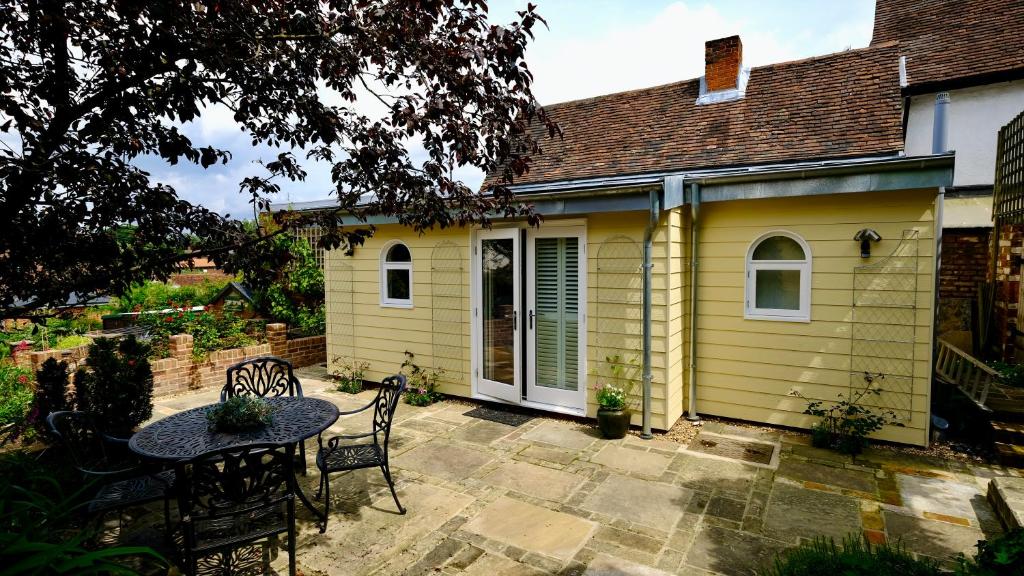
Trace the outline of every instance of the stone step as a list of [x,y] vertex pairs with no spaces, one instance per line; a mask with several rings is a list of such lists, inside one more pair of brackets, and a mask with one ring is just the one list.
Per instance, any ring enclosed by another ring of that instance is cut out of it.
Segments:
[[1024,478],[1010,477],[996,477],[991,480],[988,487],[987,497],[1006,529],[1010,530],[1024,526]]
[[1019,468],[1024,468],[1024,447],[1012,444],[1001,442],[995,442],[994,444],[1000,463],[1004,465]]
[[1011,422],[996,420],[991,420],[991,427],[993,431],[994,440],[1008,444],[1024,445],[1024,423],[1018,422]]
[[1024,422],[1024,403],[1017,399],[995,398],[990,398],[986,401],[986,405],[992,410],[992,418],[995,420],[1015,422]]

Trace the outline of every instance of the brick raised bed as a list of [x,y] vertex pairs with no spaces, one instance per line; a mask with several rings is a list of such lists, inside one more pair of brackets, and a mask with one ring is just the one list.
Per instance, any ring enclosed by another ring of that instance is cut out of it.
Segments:
[[[268,324],[267,329],[267,343],[239,348],[214,351],[202,362],[194,362],[192,357],[193,337],[187,334],[173,335],[170,339],[171,357],[153,361],[152,366],[154,377],[154,396],[161,396],[196,390],[223,387],[226,369],[233,364],[243,360],[268,355],[274,355],[290,361],[296,368],[326,362],[326,337],[321,335],[289,340],[287,336],[287,327],[283,324]],[[53,350],[18,354],[18,363],[35,371],[49,358],[68,361],[72,370],[85,363],[88,352],[88,345],[68,350]]]

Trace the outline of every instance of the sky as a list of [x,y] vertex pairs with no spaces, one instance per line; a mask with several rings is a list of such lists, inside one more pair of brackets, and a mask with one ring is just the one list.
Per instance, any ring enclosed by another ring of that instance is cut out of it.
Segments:
[[[526,59],[535,77],[534,92],[542,105],[696,78],[703,74],[704,41],[736,34],[741,36],[745,66],[757,66],[867,46],[870,40],[875,0],[725,0],[701,1],[611,0],[533,0],[550,29],[538,28],[536,41],[528,47]],[[194,166],[169,166],[152,160],[141,163],[157,180],[174,187],[183,198],[233,217],[247,218],[253,215],[247,197],[238,194],[238,182],[245,176],[263,173],[254,162],[271,154],[251,147],[249,140],[236,128],[227,109],[208,109],[199,120],[183,127],[193,142],[232,150],[231,162],[204,169]],[[294,184],[282,183],[283,191],[274,202],[296,202],[328,198],[331,187],[328,166],[310,166],[307,181]],[[519,0],[492,0],[489,4],[491,22],[508,23],[527,2]],[[471,189],[478,187],[484,175],[470,167],[456,173]],[[414,162],[423,150],[412,149]]]

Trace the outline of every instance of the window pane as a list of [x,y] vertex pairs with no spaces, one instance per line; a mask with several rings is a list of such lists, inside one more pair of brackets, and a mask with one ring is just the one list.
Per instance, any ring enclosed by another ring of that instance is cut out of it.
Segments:
[[784,236],[774,236],[766,239],[758,244],[753,253],[752,260],[805,260],[806,256],[801,246],[794,239]]
[[511,385],[515,384],[515,329],[514,300],[516,292],[514,279],[515,245],[512,239],[481,240],[481,248],[483,328],[483,378]]
[[393,300],[410,300],[410,285],[409,280],[410,274],[409,270],[399,269],[390,269],[386,271],[387,285],[387,298]]
[[756,270],[756,281],[755,307],[761,309],[800,310],[800,270]]
[[407,247],[403,244],[396,244],[389,249],[386,259],[389,262],[411,262],[411,256]]

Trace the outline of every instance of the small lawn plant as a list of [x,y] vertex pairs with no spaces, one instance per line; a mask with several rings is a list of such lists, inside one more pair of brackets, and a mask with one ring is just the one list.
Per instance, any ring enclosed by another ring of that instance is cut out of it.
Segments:
[[335,357],[332,364],[338,368],[331,374],[337,383],[336,389],[341,392],[352,394],[356,394],[362,391],[365,377],[365,372],[369,369],[370,365],[366,362],[340,357]]
[[407,377],[407,390],[404,396],[404,401],[408,404],[416,406],[428,406],[442,399],[444,395],[436,390],[437,383],[443,375],[443,370],[437,369],[424,369],[415,363],[415,355],[411,352],[405,351],[405,360],[401,367],[401,373]]
[[783,553],[767,572],[767,576],[938,576],[943,573],[933,561],[915,559],[900,546],[874,545],[857,535],[850,535],[840,545],[830,538],[816,538],[811,542]]
[[826,407],[824,401],[807,399],[799,391],[793,390],[790,395],[806,400],[808,404],[803,413],[821,418],[812,428],[812,444],[816,447],[833,449],[841,453],[855,455],[860,453],[867,445],[869,435],[881,429],[884,425],[903,426],[894,411],[877,409],[864,405],[866,399],[879,397],[883,390],[878,383],[884,379],[884,375],[865,372],[863,376],[865,384],[847,397],[844,393],[838,395],[839,401]]
[[979,541],[977,545],[978,552],[974,559],[967,559],[961,555],[957,574],[963,576],[1019,576],[1024,574],[1024,528],[1015,528],[990,541]]

